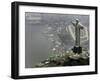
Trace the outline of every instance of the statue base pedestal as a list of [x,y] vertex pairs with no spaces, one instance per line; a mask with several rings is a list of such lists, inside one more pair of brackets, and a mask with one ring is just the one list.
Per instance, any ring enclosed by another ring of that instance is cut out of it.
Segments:
[[82,53],[82,47],[75,47],[72,49],[74,53],[78,53],[78,54]]

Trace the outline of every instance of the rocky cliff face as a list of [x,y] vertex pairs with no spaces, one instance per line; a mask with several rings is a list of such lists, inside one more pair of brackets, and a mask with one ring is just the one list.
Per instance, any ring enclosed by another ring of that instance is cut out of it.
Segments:
[[50,67],[63,66],[74,66],[85,65],[89,65],[89,52],[83,49],[82,53],[78,54],[76,52],[76,54],[71,50],[65,52],[67,53],[61,54],[54,54],[49,57],[45,60],[37,64],[35,67]]

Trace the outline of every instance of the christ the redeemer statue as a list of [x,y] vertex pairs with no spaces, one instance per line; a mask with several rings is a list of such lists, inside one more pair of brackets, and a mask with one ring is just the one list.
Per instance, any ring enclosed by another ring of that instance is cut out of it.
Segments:
[[82,53],[82,47],[80,45],[80,29],[83,29],[84,28],[80,23],[78,19],[76,19],[76,22],[72,22],[72,23],[75,28],[75,45],[73,49],[72,49],[74,53],[78,53],[78,54]]

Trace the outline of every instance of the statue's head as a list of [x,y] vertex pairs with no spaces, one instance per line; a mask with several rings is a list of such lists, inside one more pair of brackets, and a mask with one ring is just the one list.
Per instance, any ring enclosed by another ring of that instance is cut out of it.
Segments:
[[76,19],[76,23],[78,24],[79,23],[79,19]]

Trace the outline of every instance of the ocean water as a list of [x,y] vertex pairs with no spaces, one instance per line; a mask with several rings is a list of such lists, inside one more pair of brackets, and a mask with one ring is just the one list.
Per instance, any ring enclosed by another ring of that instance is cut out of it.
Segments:
[[44,13],[38,13],[30,12],[26,12],[25,15],[25,67],[28,68],[33,68],[35,65],[43,60],[44,60],[50,56],[52,51],[51,49],[55,46],[53,42],[51,41],[55,40],[59,42],[59,41],[63,43],[64,48],[67,50],[71,49],[75,44],[75,40],[74,40],[72,35],[70,31],[70,28],[74,34],[74,29],[71,23],[73,21],[75,21],[75,19],[78,19],[82,25],[84,25],[86,27],[88,34],[88,39],[84,38],[84,40],[81,36],[81,41],[85,40],[85,41],[81,43],[81,46],[88,49],[89,51],[89,15],[75,14],[60,14]]

